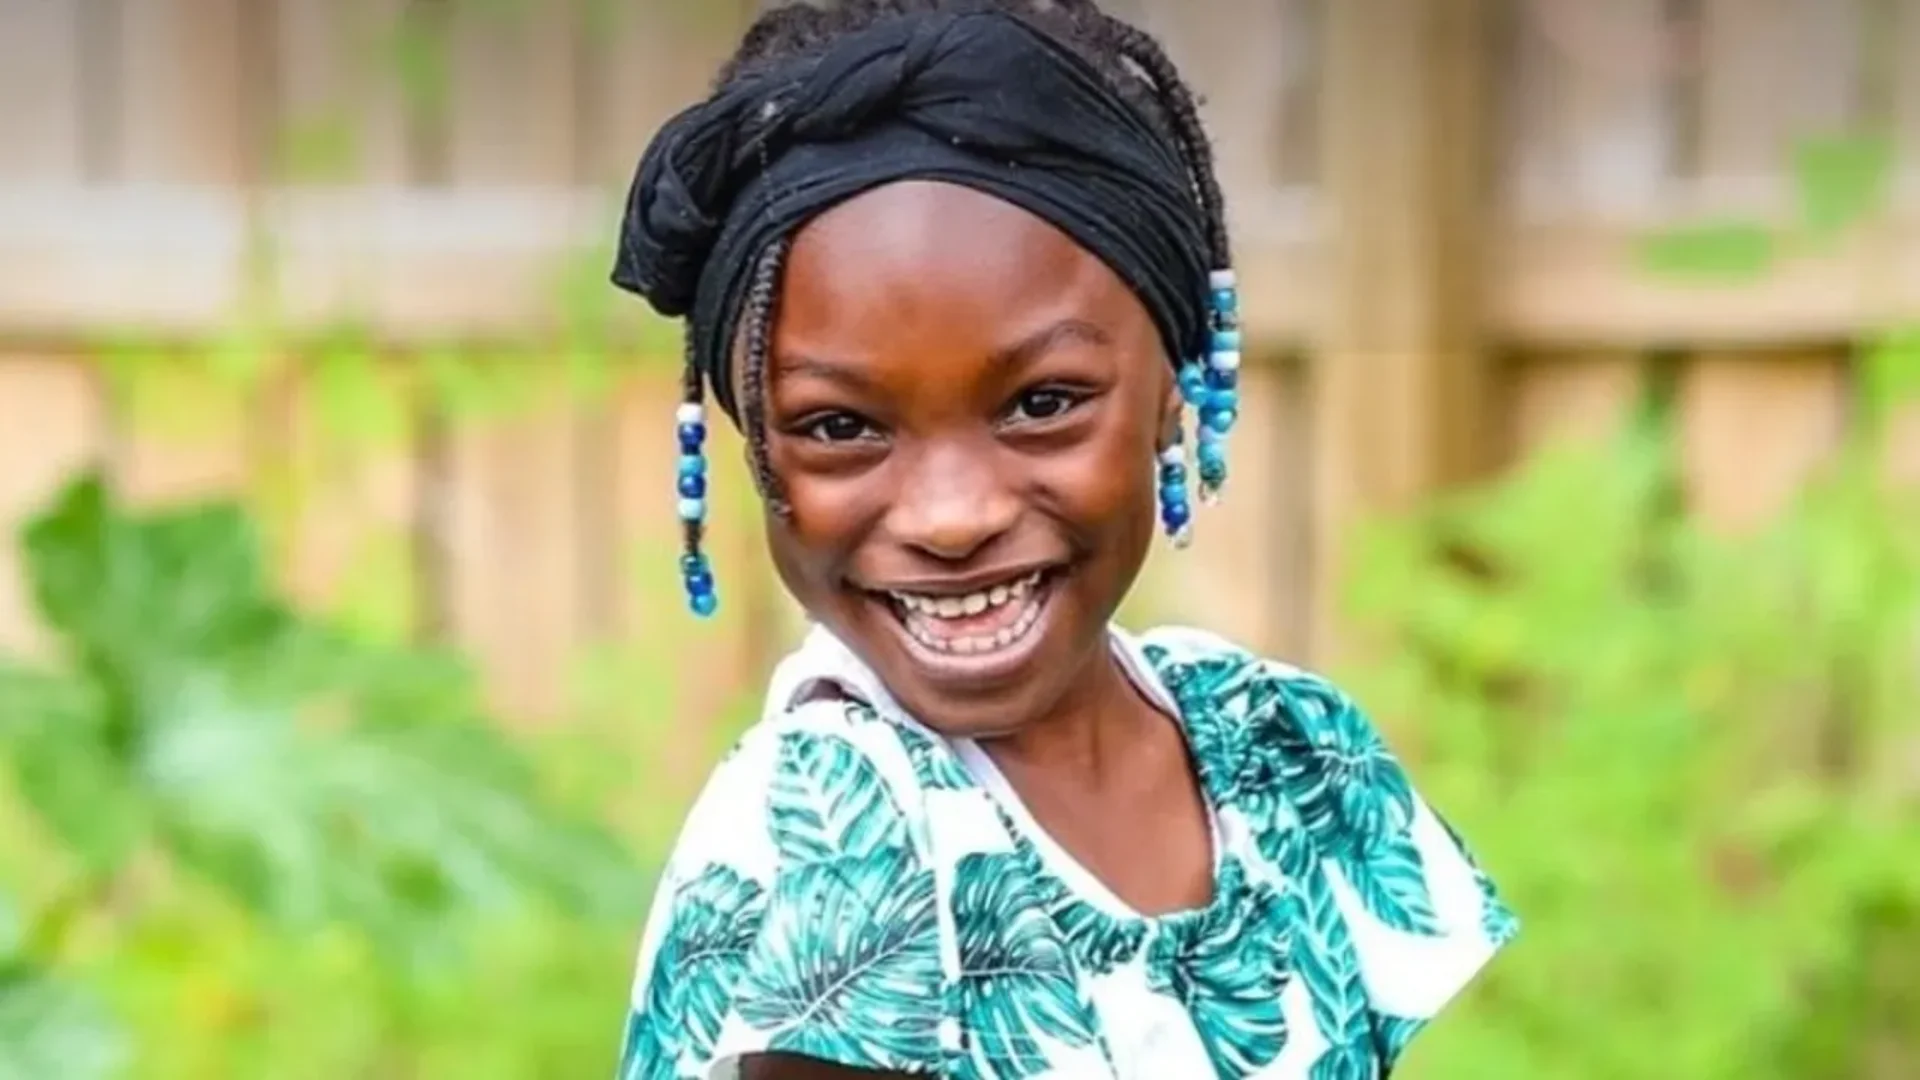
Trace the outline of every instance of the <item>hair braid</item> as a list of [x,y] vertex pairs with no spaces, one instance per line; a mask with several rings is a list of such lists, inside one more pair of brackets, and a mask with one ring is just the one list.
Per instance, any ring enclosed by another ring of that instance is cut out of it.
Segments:
[[791,511],[783,487],[771,466],[767,440],[766,417],[766,385],[773,326],[777,313],[779,280],[784,268],[788,242],[783,239],[770,244],[755,267],[743,314],[745,353],[742,366],[742,412],[747,438],[749,458],[755,482],[768,506],[778,516],[785,517]]

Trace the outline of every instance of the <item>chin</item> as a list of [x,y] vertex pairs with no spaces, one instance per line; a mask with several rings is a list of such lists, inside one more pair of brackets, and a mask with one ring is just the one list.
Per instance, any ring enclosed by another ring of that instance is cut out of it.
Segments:
[[893,696],[919,721],[946,736],[977,738],[1006,734],[1047,711],[1070,685],[1087,651],[1088,636],[1105,636],[1105,620],[1090,620],[1073,586],[1081,582],[1075,565],[1063,565],[1030,572],[967,595],[936,598],[859,590],[849,642],[878,673]]

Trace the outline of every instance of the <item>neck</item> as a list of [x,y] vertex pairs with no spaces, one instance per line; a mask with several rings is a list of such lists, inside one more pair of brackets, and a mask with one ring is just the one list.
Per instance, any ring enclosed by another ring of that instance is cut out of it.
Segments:
[[981,742],[996,762],[1014,772],[1075,776],[1096,787],[1109,772],[1117,749],[1135,744],[1139,728],[1154,721],[1156,712],[1124,670],[1109,641],[1102,640],[1098,653],[1085,662],[1083,676],[1074,681],[1073,689],[1044,714],[1013,732]]

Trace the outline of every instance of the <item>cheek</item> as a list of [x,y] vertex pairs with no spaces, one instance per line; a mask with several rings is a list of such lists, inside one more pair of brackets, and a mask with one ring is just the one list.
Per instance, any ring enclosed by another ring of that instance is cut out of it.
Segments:
[[791,461],[784,461],[777,442],[769,448],[771,463],[780,477],[789,512],[785,517],[769,516],[768,529],[779,553],[797,569],[810,574],[827,574],[840,570],[870,529],[881,501],[875,497],[876,475],[823,478],[793,468]]
[[1038,459],[1034,471],[1044,498],[1058,506],[1065,516],[1094,528],[1138,525],[1139,520],[1152,520],[1155,512],[1153,424],[1131,415],[1104,425],[1072,450]]

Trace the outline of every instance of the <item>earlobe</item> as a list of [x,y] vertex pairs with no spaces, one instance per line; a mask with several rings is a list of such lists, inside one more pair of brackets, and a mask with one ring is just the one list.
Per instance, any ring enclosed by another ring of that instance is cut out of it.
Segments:
[[1182,439],[1183,399],[1177,381],[1168,378],[1163,392],[1157,431],[1157,448],[1164,448],[1180,443]]

